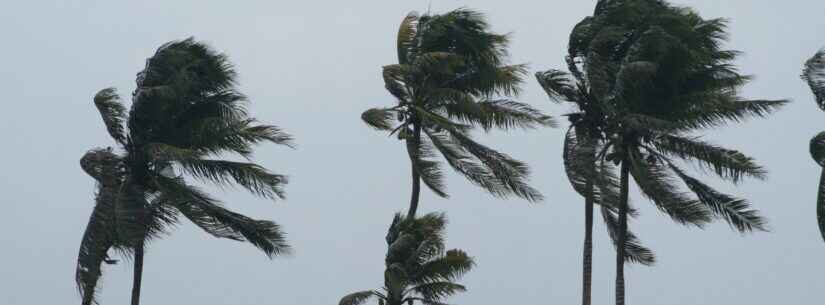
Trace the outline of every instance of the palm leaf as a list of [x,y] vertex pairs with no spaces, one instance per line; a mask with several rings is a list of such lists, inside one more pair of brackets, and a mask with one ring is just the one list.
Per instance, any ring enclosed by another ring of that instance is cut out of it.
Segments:
[[[647,266],[652,266],[656,261],[653,251],[643,246],[637,236],[628,229],[626,232],[625,241],[625,261],[637,263]],[[600,208],[602,217],[607,229],[608,234],[613,242],[614,247],[618,248],[618,235],[619,229],[618,216],[615,208],[604,205],[603,204]]]
[[825,49],[818,52],[806,62],[802,77],[808,84],[814,94],[817,105],[825,111]]
[[126,110],[120,101],[117,92],[115,88],[107,88],[98,92],[94,98],[94,103],[102,118],[109,134],[114,140],[121,144],[126,144],[126,135],[124,129],[124,123],[126,119]]

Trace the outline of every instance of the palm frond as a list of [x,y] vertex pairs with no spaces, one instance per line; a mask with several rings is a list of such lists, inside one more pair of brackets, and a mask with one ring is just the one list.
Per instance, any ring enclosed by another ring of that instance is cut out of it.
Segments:
[[440,300],[461,292],[465,292],[466,288],[462,285],[450,282],[442,281],[437,282],[429,282],[422,284],[416,285],[410,288],[409,291],[421,295],[424,299],[435,300]]
[[496,197],[504,197],[509,194],[508,189],[492,174],[488,168],[484,166],[471,154],[462,146],[454,141],[450,135],[444,131],[436,131],[428,129],[423,129],[435,148],[438,150],[452,168],[467,178],[470,182],[483,188]]
[[631,175],[634,179],[641,190],[643,195],[652,200],[660,210],[672,218],[677,223],[702,227],[711,221],[711,215],[709,209],[697,200],[692,198],[686,193],[680,191],[675,182],[673,177],[660,165],[643,161],[638,155],[631,154],[629,158],[631,163],[630,169]]
[[767,220],[760,216],[759,212],[750,208],[750,204],[747,200],[736,198],[719,192],[710,187],[699,180],[688,175],[681,169],[672,164],[669,164],[670,168],[681,178],[692,192],[696,194],[700,202],[706,205],[716,215],[727,221],[732,227],[742,233],[749,232],[756,230],[761,231],[767,231]]
[[377,130],[391,131],[393,128],[393,121],[397,114],[395,110],[384,108],[372,108],[362,113],[361,117],[364,122],[371,127]]
[[283,187],[288,181],[287,176],[271,173],[266,169],[254,163],[235,162],[222,160],[190,159],[186,160],[178,160],[185,172],[200,180],[226,185],[236,184],[246,189],[253,194],[271,199],[281,198],[285,198],[285,193]]
[[724,179],[728,179],[735,183],[739,182],[743,176],[747,176],[762,179],[766,177],[766,172],[761,166],[757,165],[753,159],[735,150],[730,150],[702,141],[698,139],[672,135],[663,135],[655,138],[655,147],[664,154],[695,162],[704,167],[710,169],[720,177]]
[[290,253],[290,248],[280,226],[270,221],[252,219],[243,215],[228,210],[221,206],[220,202],[212,198],[195,187],[188,185],[180,178],[157,177],[157,181],[161,191],[163,205],[174,207],[184,216],[206,232],[218,238],[225,238],[238,241],[247,241],[264,252],[269,257]]
[[805,67],[803,71],[802,77],[808,84],[814,94],[816,103],[821,109],[825,110],[825,49],[818,52],[805,63]]
[[397,36],[397,44],[398,60],[400,64],[409,64],[410,58],[415,57],[415,40],[417,32],[418,18],[418,14],[415,12],[410,12],[403,20],[399,28]]
[[542,72],[537,72],[535,76],[541,87],[550,98],[552,100],[556,102],[577,102],[582,99],[579,91],[575,83],[568,73],[558,70],[549,70]]
[[412,137],[406,140],[408,153],[414,169],[420,176],[425,185],[437,195],[444,198],[448,197],[444,180],[443,172],[440,167],[438,162],[434,160],[435,154],[430,143],[421,137],[417,138]]
[[366,291],[356,292],[345,296],[339,301],[339,305],[360,305],[364,303],[377,294],[375,292],[370,290],[371,291]]
[[120,101],[120,99],[115,88],[107,88],[98,92],[94,98],[94,103],[102,118],[109,134],[114,140],[121,144],[126,144],[126,137],[124,123],[126,119],[126,108]]
[[472,269],[475,264],[472,258],[468,256],[465,252],[459,249],[448,250],[443,256],[427,262],[421,266],[417,276],[413,279],[413,283],[417,284],[440,281],[455,281]]
[[[656,261],[655,255],[652,250],[642,245],[640,241],[636,235],[628,229],[626,232],[624,249],[625,251],[625,261],[629,262],[638,263],[647,266],[652,266]],[[619,229],[618,216],[615,208],[604,205],[603,204],[600,208],[602,217],[607,229],[608,234],[613,242],[614,247],[618,248],[618,235]]]

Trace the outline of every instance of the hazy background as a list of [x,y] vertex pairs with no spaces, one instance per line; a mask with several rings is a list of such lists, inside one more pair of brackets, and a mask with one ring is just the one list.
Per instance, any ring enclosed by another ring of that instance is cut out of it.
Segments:
[[[260,119],[280,126],[297,136],[298,150],[263,145],[256,156],[262,165],[291,176],[287,200],[276,203],[255,199],[237,190],[213,190],[234,209],[257,218],[273,219],[284,226],[296,254],[269,260],[252,246],[213,238],[185,222],[170,236],[149,246],[143,285],[143,304],[257,305],[262,304],[330,305],[349,292],[380,287],[383,279],[384,234],[394,212],[406,209],[409,189],[408,162],[400,142],[367,128],[358,117],[366,108],[394,104],[380,77],[381,66],[396,62],[395,36],[399,22],[410,10],[427,11],[428,1],[9,1],[0,12],[2,108],[0,112],[0,202],[0,304],[71,304],[80,302],[73,279],[78,245],[93,204],[93,181],[80,170],[78,160],[88,148],[112,145],[91,100],[100,88],[116,86],[127,99],[134,88],[134,76],[161,43],[193,36],[228,54],[240,73],[241,90],[253,99],[252,113]],[[635,305],[766,304],[818,304],[825,298],[825,247],[815,226],[815,196],[820,168],[809,158],[808,140],[825,126],[809,90],[798,77],[804,61],[825,44],[825,1],[724,0],[673,2],[692,6],[705,17],[730,17],[731,48],[746,52],[739,62],[744,72],[758,76],[742,93],[749,98],[791,98],[795,102],[772,118],[711,131],[706,138],[750,153],[771,171],[769,182],[749,181],[736,188],[709,177],[712,185],[747,197],[770,218],[773,232],[742,236],[721,223],[702,231],[676,225],[635,194],[643,216],[631,225],[646,244],[656,250],[660,262],[653,268],[634,266],[627,268],[628,302]],[[578,304],[580,298],[583,201],[571,189],[562,170],[561,149],[564,128],[533,131],[479,135],[480,140],[530,163],[535,171],[532,181],[548,198],[543,204],[497,200],[452,173],[448,182],[451,200],[441,200],[425,190],[421,212],[446,211],[450,218],[448,246],[463,248],[476,258],[479,266],[463,279],[470,291],[449,301],[456,304]],[[512,62],[529,63],[532,72],[562,66],[567,37],[573,25],[592,12],[595,1],[431,1],[434,13],[465,6],[486,12],[495,31],[512,33]],[[614,253],[599,219],[595,232],[594,305],[613,302]],[[131,285],[131,264],[125,263],[106,268],[100,298],[103,304],[127,304]],[[555,115],[568,111],[566,105],[552,105],[531,76],[521,99]]]

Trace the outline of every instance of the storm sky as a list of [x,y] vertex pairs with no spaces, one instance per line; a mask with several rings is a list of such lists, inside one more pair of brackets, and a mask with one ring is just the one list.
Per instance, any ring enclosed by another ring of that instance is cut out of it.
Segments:
[[[441,12],[465,6],[485,12],[495,31],[512,33],[511,63],[528,63],[531,72],[563,67],[568,34],[577,21],[592,13],[595,1],[228,1],[10,1],[0,12],[2,108],[0,112],[0,191],[3,210],[0,214],[0,305],[80,303],[73,277],[78,246],[93,205],[94,182],[79,169],[78,160],[88,148],[113,146],[91,101],[96,91],[114,85],[128,101],[138,71],[161,43],[193,36],[228,54],[239,73],[240,90],[252,99],[251,113],[262,121],[283,127],[297,138],[297,150],[265,145],[256,152],[256,160],[273,171],[290,175],[287,200],[272,203],[233,189],[209,188],[233,210],[282,224],[296,252],[270,260],[251,245],[212,238],[184,220],[169,236],[148,246],[144,273],[143,304],[259,305],[264,304],[331,305],[348,293],[382,286],[385,233],[394,213],[406,209],[409,193],[409,165],[402,143],[361,123],[359,114],[369,107],[386,106],[396,102],[384,89],[380,67],[396,62],[395,37],[400,20],[411,10]],[[630,226],[659,257],[655,267],[629,266],[626,271],[628,302],[635,305],[764,304],[818,304],[825,298],[825,247],[815,225],[815,196],[820,170],[808,154],[808,140],[825,127],[825,114],[814,105],[812,95],[799,76],[804,61],[825,45],[825,1],[711,0],[672,2],[693,7],[705,18],[729,18],[731,38],[727,47],[745,52],[737,62],[743,72],[756,77],[741,93],[747,98],[790,99],[794,102],[773,117],[707,131],[703,138],[751,154],[771,172],[767,181],[750,181],[734,186],[705,175],[712,186],[746,197],[770,219],[771,232],[741,235],[720,222],[701,230],[675,224],[632,189],[631,197],[643,215]],[[532,165],[532,184],[547,196],[543,203],[496,199],[451,172],[448,176],[449,200],[440,199],[424,189],[421,212],[444,211],[449,217],[447,247],[465,249],[479,265],[462,280],[470,291],[450,300],[453,304],[575,304],[580,302],[583,201],[568,184],[560,157],[565,126],[555,129],[477,134],[477,139]],[[594,256],[594,305],[613,301],[614,251],[597,213]],[[106,267],[99,296],[103,304],[127,304],[131,285],[131,263]],[[565,105],[552,104],[530,76],[519,99],[556,116],[571,110]]]

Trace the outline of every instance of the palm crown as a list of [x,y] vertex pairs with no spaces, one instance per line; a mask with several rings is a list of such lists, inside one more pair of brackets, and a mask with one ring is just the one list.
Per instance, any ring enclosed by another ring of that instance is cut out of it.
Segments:
[[406,142],[414,173],[434,192],[441,197],[447,196],[439,163],[435,159],[438,152],[453,169],[494,195],[503,197],[513,194],[532,201],[541,199],[540,193],[525,183],[529,172],[525,164],[473,140],[469,131],[479,127],[485,130],[494,129],[529,128],[552,125],[551,119],[528,105],[512,100],[518,93],[525,71],[525,66],[505,64],[508,36],[490,33],[482,14],[470,10],[460,9],[440,15],[424,15],[410,14],[403,21],[398,32],[397,44],[399,63],[383,67],[384,86],[399,101],[395,107],[370,109],[363,113],[362,119],[372,127],[395,134]]
[[386,266],[384,287],[380,291],[372,290],[353,293],[342,298],[338,305],[359,305],[376,296],[380,304],[392,305],[411,304],[416,301],[426,305],[442,305],[444,299],[457,293],[465,291],[465,287],[454,282],[474,266],[474,262],[464,251],[456,249],[445,251],[443,236],[447,219],[443,214],[431,213],[418,218],[405,218],[397,213],[387,235],[388,250],[385,262]]
[[[766,172],[750,158],[741,153],[706,142],[693,135],[698,130],[767,115],[785,104],[785,100],[747,100],[738,96],[738,89],[751,78],[739,74],[732,64],[739,52],[721,49],[726,36],[724,19],[705,20],[690,10],[671,6],[662,1],[652,0],[631,1],[603,1],[597,8],[596,15],[581,22],[571,35],[570,51],[575,62],[581,65],[590,94],[598,101],[606,116],[600,137],[604,140],[596,155],[604,165],[608,160],[626,165],[644,195],[652,200],[658,208],[680,223],[702,226],[715,217],[723,218],[739,231],[762,230],[765,222],[754,210],[750,210],[748,202],[719,192],[691,176],[678,165],[677,159],[692,162],[726,180],[738,182],[744,177],[764,178]],[[682,181],[695,197],[679,190],[677,181]]]
[[[105,187],[98,192],[97,205],[84,238],[78,260],[78,283],[85,302],[91,302],[97,277],[86,276],[88,272],[97,273],[109,247],[120,246],[132,252],[143,251],[143,244],[165,232],[183,216],[208,233],[217,237],[250,242],[270,257],[289,250],[279,226],[271,221],[255,220],[224,208],[220,202],[186,181],[184,177],[224,185],[239,185],[256,195],[272,199],[284,197],[282,186],[287,182],[285,176],[274,174],[254,163],[216,159],[222,156],[235,155],[251,160],[253,145],[264,142],[289,145],[291,137],[274,126],[259,124],[249,116],[244,105],[246,98],[235,89],[235,73],[226,56],[191,38],[162,45],[137,76],[137,87],[132,96],[132,106],[128,116],[114,89],[105,89],[96,95],[94,100],[110,135],[125,150],[122,157],[109,153],[105,154],[119,170],[117,175],[97,180]],[[118,243],[103,241],[116,235]],[[105,218],[104,226],[96,224]]]
[[[806,62],[802,77],[808,84],[814,94],[816,103],[821,109],[825,110],[825,50],[821,50],[813,57]],[[825,238],[825,132],[821,132],[810,141],[810,152],[813,158],[823,169],[822,178],[820,179],[817,203],[817,216],[819,228],[824,240]]]

